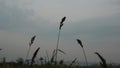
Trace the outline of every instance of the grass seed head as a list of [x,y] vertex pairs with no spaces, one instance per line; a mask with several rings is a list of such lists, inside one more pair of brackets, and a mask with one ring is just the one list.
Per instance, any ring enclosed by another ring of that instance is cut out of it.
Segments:
[[40,48],[39,46],[36,51],[34,52],[31,62],[31,66],[34,62],[34,60],[37,55],[38,52]]
[[83,48],[83,45],[81,40],[80,39],[76,39],[79,45]]

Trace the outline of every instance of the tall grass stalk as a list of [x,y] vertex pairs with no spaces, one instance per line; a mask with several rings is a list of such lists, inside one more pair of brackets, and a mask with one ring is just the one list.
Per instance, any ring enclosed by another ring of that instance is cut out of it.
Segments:
[[82,48],[85,59],[87,67],[88,65],[88,63],[85,51],[82,43],[81,40],[77,39],[76,39],[78,43]]
[[57,42],[56,51],[56,55],[55,53],[56,57],[55,55],[55,61],[57,61],[57,57],[58,49],[59,42],[60,34],[60,30],[59,30]]
[[62,25],[63,27],[63,22],[65,21],[66,17],[63,17],[60,23],[58,34],[58,36],[56,48],[56,52],[55,61],[57,61],[57,58],[58,48],[60,36],[60,32]]
[[31,45],[32,45],[34,41],[36,36],[33,36],[31,39],[30,43],[29,44],[29,49],[28,49],[25,61],[27,61],[28,57],[31,47]]

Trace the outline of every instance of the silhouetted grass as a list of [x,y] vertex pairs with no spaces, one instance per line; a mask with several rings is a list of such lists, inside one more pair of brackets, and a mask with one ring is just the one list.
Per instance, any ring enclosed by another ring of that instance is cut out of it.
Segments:
[[103,62],[100,62],[100,64],[103,68],[107,68],[107,64],[105,59],[97,52],[95,52],[96,56],[97,54],[98,56],[101,60]]
[[63,17],[60,23],[58,34],[57,45],[56,44],[56,49],[55,54],[56,52],[55,57],[55,61],[57,61],[57,58],[58,48],[60,36],[60,31],[63,25],[64,20],[65,22],[66,17]]
[[84,56],[85,57],[86,65],[88,66],[87,58],[86,55],[82,42],[80,39],[76,39],[79,45],[82,47]]
[[38,52],[40,48],[39,46],[35,52],[34,52],[31,62],[31,67],[32,65],[35,61],[34,60],[37,55]]
[[25,61],[27,61],[28,56],[31,48],[31,46],[33,43],[36,37],[37,36],[33,36],[31,39],[30,43],[29,44],[29,49],[28,49]]
[[[85,58],[86,66],[80,66],[75,63],[77,59],[76,57],[73,61],[72,60],[70,64],[65,64],[63,59],[58,62],[57,59],[57,55],[58,51],[63,54],[67,54],[65,52],[58,48],[60,35],[60,31],[63,25],[64,20],[65,22],[66,17],[63,17],[61,20],[59,27],[58,37],[57,42],[56,49],[54,49],[52,55],[50,59],[49,58],[47,51],[46,50],[47,60],[46,57],[42,57],[38,60],[41,61],[41,65],[39,64],[33,64],[35,63],[35,59],[37,55],[39,50],[40,50],[40,47],[37,48],[33,54],[31,61],[31,64],[25,64],[23,59],[22,61],[24,62],[21,62],[21,61],[17,63],[15,62],[6,62],[6,60],[4,57],[3,62],[0,63],[0,68],[102,68],[100,67],[107,68],[120,68],[120,65],[117,65],[115,66],[107,64],[105,59],[97,52],[94,53],[100,58],[100,61],[101,59],[100,65],[92,65],[88,66],[88,63],[86,55],[84,48],[84,47],[81,40],[80,39],[76,39],[78,43],[81,47],[83,51],[84,56]],[[33,44],[36,37],[37,36],[33,36],[31,39],[30,43],[29,44],[29,49],[28,49],[25,61],[29,58],[28,57],[30,50],[32,44]],[[0,51],[2,50],[0,47]],[[44,62],[46,63],[43,63]]]

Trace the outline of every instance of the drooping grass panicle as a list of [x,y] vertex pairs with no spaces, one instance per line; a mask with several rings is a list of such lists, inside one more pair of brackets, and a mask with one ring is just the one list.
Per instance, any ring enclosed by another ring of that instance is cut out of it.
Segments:
[[37,55],[38,52],[40,48],[39,46],[37,49],[33,54],[31,62],[31,66],[34,62],[34,60]]
[[78,43],[82,48],[85,59],[87,67],[88,65],[87,59],[86,55],[82,42],[80,39],[76,39]]
[[99,63],[101,64],[103,68],[107,68],[107,64],[105,59],[97,52],[94,53],[100,58],[102,62]]
[[107,61],[97,52],[94,53],[97,54],[99,58],[100,58],[103,63],[105,63]]
[[83,48],[83,45],[80,39],[76,39],[79,45]]

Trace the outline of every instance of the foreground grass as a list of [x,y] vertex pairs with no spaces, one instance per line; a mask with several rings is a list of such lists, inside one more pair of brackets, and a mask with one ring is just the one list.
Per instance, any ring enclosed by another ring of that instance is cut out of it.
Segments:
[[[98,65],[84,66],[80,66],[74,65],[70,67],[66,65],[34,65],[32,66],[23,64],[23,65],[18,64],[14,64],[10,63],[12,64],[0,64],[0,68],[102,68],[102,67]],[[114,65],[109,65],[108,68],[120,68],[120,65],[112,66]]]

